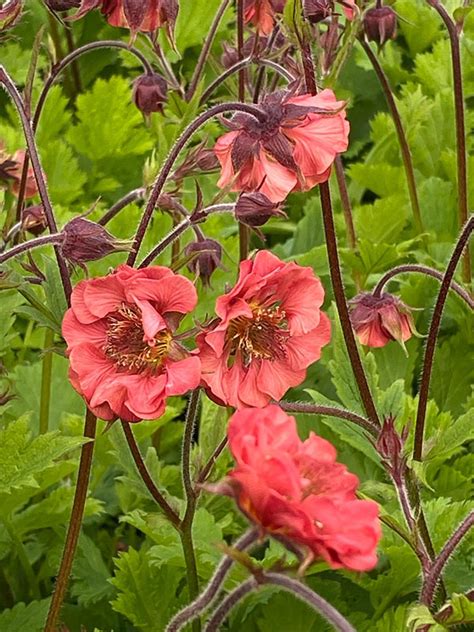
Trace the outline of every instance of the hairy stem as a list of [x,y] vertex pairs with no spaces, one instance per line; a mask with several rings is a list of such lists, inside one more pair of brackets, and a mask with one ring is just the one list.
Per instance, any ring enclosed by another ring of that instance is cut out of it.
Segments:
[[228,594],[222,601],[217,609],[216,609],[204,628],[204,632],[217,632],[221,630],[221,626],[231,612],[247,595],[258,587],[257,581],[253,576],[242,583]]
[[474,228],[474,216],[472,216],[465,225],[459,237],[445,272],[434,309],[426,344],[419,394],[419,401],[415,426],[415,433],[413,455],[413,459],[417,461],[421,461],[423,448],[424,430],[430,383],[436,344],[443,312],[449,290],[457,265],[468,242],[470,235]]
[[[340,156],[338,155],[335,160],[335,171],[346,229],[347,240],[350,249],[353,253],[357,253],[357,242],[353,218],[352,207],[348,191],[342,160]],[[352,275],[358,292],[361,288],[361,281],[359,272],[354,269]]]
[[[199,411],[200,389],[198,388],[191,392],[186,415],[182,446],[182,475],[183,485],[186,501],[186,507],[184,516],[181,523],[180,535],[186,566],[188,588],[190,600],[195,600],[199,592],[199,586],[195,553],[193,542],[192,529],[197,502],[197,496],[194,489],[191,470],[191,456],[192,442],[195,426]],[[193,632],[200,632],[200,621],[196,620],[192,624]]]
[[304,584],[297,580],[279,573],[269,572],[262,572],[256,577],[248,579],[227,595],[206,625],[205,632],[217,632],[222,624],[235,606],[250,592],[263,584],[277,585],[287,592],[291,593],[298,599],[302,601],[318,613],[339,632],[356,632],[352,625],[328,602]]
[[294,80],[294,77],[286,69],[276,62],[270,60],[258,58],[247,57],[237,62],[221,74],[209,85],[203,93],[200,100],[200,105],[207,103],[214,91],[226,80],[235,73],[240,71],[244,68],[253,63],[262,66],[270,68],[274,70],[288,81],[290,82]]
[[[190,101],[194,95],[197,87],[202,76],[217,30],[225,12],[231,0],[222,0],[222,1],[215,15],[205,40],[189,86],[186,92],[186,100]],[[202,98],[200,103],[203,103]]]
[[373,398],[367,380],[351,324],[340,266],[339,256],[330,195],[329,184],[325,182],[320,184],[320,193],[326,242],[331,279],[338,313],[347,350],[364,408],[368,418],[373,423],[378,425],[379,421]]
[[44,434],[48,432],[51,395],[51,383],[52,373],[53,353],[51,348],[54,342],[54,334],[53,330],[46,328],[45,330],[41,381],[40,403],[39,412],[39,433]]
[[452,554],[462,539],[474,525],[474,511],[471,511],[461,523],[456,530],[448,540],[433,563],[428,573],[425,577],[421,592],[420,600],[424,605],[431,606],[434,599],[437,584],[443,569]]
[[150,252],[141,262],[138,267],[141,268],[146,267],[152,263],[169,245],[173,244],[186,229],[190,227],[193,224],[189,218],[184,219],[173,227],[173,228]]
[[[457,163],[458,205],[459,224],[460,228],[467,222],[468,214],[467,157],[464,100],[460,45],[460,34],[456,24],[439,0],[427,0],[430,5],[437,11],[444,23],[448,32],[450,42],[453,80],[456,133]],[[463,259],[462,272],[465,284],[471,284],[471,267],[469,247],[467,247]]]
[[84,437],[91,440],[82,446],[78,475],[73,504],[63,553],[54,591],[47,616],[44,632],[55,632],[61,607],[65,597],[80,532],[86,499],[92,461],[95,439],[97,419],[93,413],[87,410],[85,420]]
[[[330,191],[328,182],[323,182],[319,186],[325,236],[331,279],[337,309],[348,354],[364,408],[369,420],[378,425],[379,421],[373,398],[367,380],[351,324],[341,271]],[[307,91],[312,94],[317,94],[317,87],[310,44],[300,38],[300,44],[303,63],[305,83]]]
[[361,39],[361,44],[369,59],[379,80],[389,109],[394,122],[402,156],[406,177],[411,207],[416,228],[418,234],[423,234],[424,230],[417,190],[413,162],[405,131],[389,81],[377,57],[368,43]]
[[[423,274],[442,281],[444,277],[444,274],[435,269],[427,266],[416,264],[403,264],[390,270],[381,278],[372,292],[374,296],[379,297],[382,295],[385,285],[396,276],[408,272],[414,272]],[[459,284],[452,280],[450,287],[450,289],[458,295],[461,299],[465,301],[470,308],[474,310],[474,301],[466,290],[463,289]]]
[[[57,225],[45,181],[30,119],[26,113],[22,99],[13,81],[6,71],[4,67],[0,65],[0,83],[2,83],[14,103],[19,114],[23,129],[36,180],[39,193],[44,210],[48,226],[50,233],[57,234]],[[69,274],[66,262],[60,251],[56,244],[55,252],[64,291],[68,304],[69,304],[72,288]]]
[[265,114],[255,105],[237,103],[219,104],[212,107],[192,121],[177,140],[170,152],[154,183],[152,190],[134,238],[133,249],[130,253],[127,262],[130,266],[135,263],[140,247],[157,202],[173,166],[180,153],[195,132],[209,120],[218,115],[226,112],[241,111],[252,115],[261,120],[265,120]]
[[198,477],[197,482],[199,485],[206,481],[212,469],[218,458],[221,454],[227,445],[228,440],[226,435],[216,447],[205,465],[202,469]]
[[122,426],[129,448],[138,471],[145,485],[153,498],[162,510],[166,517],[175,528],[179,529],[180,525],[180,520],[178,515],[169,504],[156,486],[151,477],[145,464],[134,436],[130,423],[122,420]]
[[4,263],[11,258],[12,258],[30,250],[47,245],[58,245],[63,242],[64,236],[60,233],[52,233],[52,234],[32,239],[17,245],[11,248],[2,254],[0,254],[0,264]]
[[145,188],[141,187],[131,191],[122,198],[112,205],[108,211],[98,220],[97,224],[104,226],[116,216],[121,210],[125,208],[129,205],[137,200],[143,199],[146,192]]
[[353,422],[368,432],[374,437],[378,437],[380,429],[375,423],[353,412],[335,407],[322,406],[304,402],[289,402],[283,400],[277,403],[284,411],[306,414],[314,414],[335,417]]
[[[238,61],[243,60],[244,32],[244,0],[236,0],[237,10],[237,51]],[[250,229],[244,224],[239,222],[239,260],[242,261],[248,258],[250,243]],[[245,87],[246,71],[245,66],[238,70],[238,95],[239,101],[243,103],[245,100]]]
[[[209,582],[198,598],[175,615],[168,625],[165,632],[179,632],[183,627],[208,609],[217,596],[220,589],[226,577],[234,562],[233,558],[229,555],[225,555],[221,560]],[[233,550],[242,551],[246,549],[254,543],[258,538],[258,531],[255,529],[250,529],[239,538],[232,547]]]

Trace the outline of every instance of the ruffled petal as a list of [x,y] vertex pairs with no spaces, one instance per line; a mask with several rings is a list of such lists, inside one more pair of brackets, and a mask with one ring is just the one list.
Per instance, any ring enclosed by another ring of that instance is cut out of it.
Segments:
[[195,388],[199,385],[201,376],[201,362],[198,356],[192,356],[177,362],[168,362],[165,366],[167,376],[166,389],[166,395],[170,396],[183,394]]

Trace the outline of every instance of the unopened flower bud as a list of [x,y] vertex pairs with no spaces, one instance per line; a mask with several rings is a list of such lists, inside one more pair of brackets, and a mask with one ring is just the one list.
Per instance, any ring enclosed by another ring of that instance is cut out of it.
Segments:
[[81,5],[81,0],[44,0],[44,2],[48,8],[52,11],[60,12],[62,11],[66,11],[73,8],[77,8]]
[[215,153],[214,149],[202,149],[196,157],[196,166],[202,171],[211,171],[219,167],[219,162]]
[[352,325],[362,345],[373,347],[383,347],[391,340],[397,340],[406,352],[404,344],[413,334],[418,335],[415,328],[411,309],[397,297],[387,293],[377,296],[371,293],[361,293],[350,301],[350,314]]
[[222,247],[218,242],[212,239],[202,239],[198,241],[192,242],[186,246],[185,253],[188,257],[194,255],[188,264],[190,271],[198,275],[205,286],[210,286],[210,278],[216,268],[221,265],[222,255]]
[[395,39],[397,32],[397,17],[395,12],[391,7],[385,6],[380,6],[368,10],[365,14],[363,20],[364,31],[368,40],[377,42],[380,47],[389,39]]
[[30,206],[23,209],[21,215],[21,228],[23,231],[27,231],[36,236],[41,234],[47,228],[47,221],[43,205],[39,203],[38,205]]
[[235,216],[238,221],[252,228],[262,226],[272,217],[280,216],[287,217],[281,208],[281,203],[272,202],[267,196],[259,192],[253,192],[251,193],[242,193],[238,199],[235,208]]
[[82,217],[76,217],[65,225],[62,231],[64,239],[60,247],[63,255],[66,259],[72,263],[76,263],[80,265],[86,262],[100,259],[114,252],[125,251],[130,251],[130,242],[117,239],[112,235],[102,226]]
[[334,4],[333,0],[303,0],[303,14],[306,20],[307,20],[311,23],[315,24],[322,21],[331,15],[334,8]]
[[163,112],[163,105],[167,100],[167,84],[164,78],[157,73],[145,73],[137,78],[134,83],[133,96],[134,103],[143,114],[149,115],[153,112]]
[[375,445],[378,452],[389,468],[393,476],[399,476],[405,463],[405,459],[403,455],[403,449],[408,430],[408,425],[405,429],[402,435],[398,434],[394,424],[395,418],[391,416],[384,419],[382,428]]
[[0,31],[6,30],[13,27],[20,19],[23,6],[23,0],[7,0],[0,3]]

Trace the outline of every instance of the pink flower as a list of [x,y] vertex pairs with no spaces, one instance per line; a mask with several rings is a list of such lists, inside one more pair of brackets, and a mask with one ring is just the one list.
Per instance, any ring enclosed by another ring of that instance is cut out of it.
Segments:
[[237,465],[223,482],[207,489],[234,497],[241,511],[253,522],[260,526],[263,532],[276,538],[292,547],[297,546],[306,551],[308,562],[315,558],[324,560],[334,568],[343,567],[358,571],[371,570],[377,563],[376,549],[381,533],[378,517],[378,507],[374,501],[358,500],[355,493],[359,482],[357,477],[336,461],[336,450],[331,444],[313,433],[304,442],[299,439],[295,420],[274,404],[261,409],[246,409],[238,411],[231,417],[228,429],[229,446]]
[[329,178],[331,166],[337,154],[346,150],[348,145],[349,124],[343,109],[345,103],[336,99],[332,90],[325,90],[315,96],[308,95],[293,96],[288,92],[279,92],[267,96],[260,105],[262,109],[268,116],[268,123],[263,123],[248,115],[240,113],[228,122],[232,130],[219,138],[215,146],[215,151],[223,169],[218,184],[222,189],[230,185],[233,191],[259,191],[264,194],[273,202],[282,201],[292,190],[308,190]]
[[104,277],[81,281],[73,290],[70,309],[66,312],[62,327],[70,363],[70,380],[75,389],[83,396],[91,410],[102,419],[113,420],[118,417],[129,422],[158,418],[164,412],[167,396],[182,394],[198,386],[200,377],[200,359],[192,356],[174,339],[174,333],[182,317],[196,306],[197,298],[195,289],[190,281],[165,267],[155,266],[138,270],[122,264],[111,274]]
[[169,32],[173,31],[178,12],[178,5],[177,0],[82,0],[78,12],[74,15],[74,19],[78,19],[93,9],[100,8],[102,14],[106,16],[109,24],[113,26],[128,28],[134,33],[139,32],[152,32],[163,25],[167,25]]
[[259,251],[254,259],[241,262],[239,279],[231,291],[217,299],[216,306],[217,320],[197,338],[202,368],[202,381],[214,399],[222,403],[239,408],[248,406],[263,407],[272,399],[279,400],[289,388],[298,385],[305,379],[307,366],[319,359],[322,347],[328,343],[330,338],[330,321],[320,309],[324,298],[323,286],[310,268],[283,262],[267,251]]
[[417,334],[410,308],[402,302],[399,298],[387,293],[377,296],[370,293],[361,293],[350,301],[351,317],[352,324],[361,344],[373,347],[382,347],[392,340],[397,340],[405,349],[404,344],[413,334]]
[[[2,152],[0,146],[0,159],[2,160],[2,164],[0,164],[0,178],[2,171],[6,180],[12,180],[12,193],[18,197],[26,151],[22,150],[16,151],[14,155],[10,157],[6,157]],[[33,169],[30,162],[28,167],[27,174],[25,192],[25,199],[27,199],[35,196],[38,192],[36,180]]]
[[280,13],[283,11],[286,0],[244,0],[244,19],[245,23],[250,22],[256,26],[259,33],[266,35],[270,34],[274,26],[275,20],[275,13]]

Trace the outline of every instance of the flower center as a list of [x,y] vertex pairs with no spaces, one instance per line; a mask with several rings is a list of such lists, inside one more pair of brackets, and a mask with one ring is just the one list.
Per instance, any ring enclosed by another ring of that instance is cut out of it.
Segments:
[[227,332],[227,342],[230,347],[230,358],[240,354],[242,358],[244,366],[248,366],[252,360],[280,360],[286,357],[285,345],[289,337],[285,312],[277,306],[263,307],[256,305],[250,305],[253,313],[253,318],[241,316],[231,320]]
[[147,370],[154,373],[159,369],[169,352],[172,336],[168,329],[158,332],[152,343],[144,341],[144,332],[140,312],[136,306],[124,304],[117,311],[107,317],[107,324],[106,341],[103,349],[106,356],[110,359],[120,368],[132,373],[141,373]]

